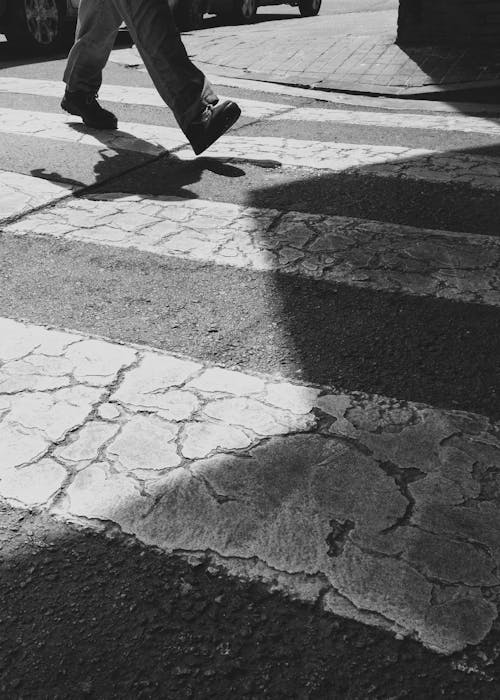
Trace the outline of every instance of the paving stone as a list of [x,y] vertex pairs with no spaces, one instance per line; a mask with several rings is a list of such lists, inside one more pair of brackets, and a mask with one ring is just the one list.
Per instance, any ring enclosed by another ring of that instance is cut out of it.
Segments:
[[10,360],[20,359],[34,350],[39,343],[38,339],[30,332],[30,329],[10,319],[0,318],[0,360],[6,362]]
[[[0,171],[0,220],[9,217],[18,216],[36,207],[49,203],[67,195],[71,191],[69,187],[40,178],[33,179],[18,173]],[[26,193],[26,182],[30,182],[29,194]]]
[[308,414],[314,406],[319,393],[318,389],[295,385],[283,382],[284,383],[269,384],[266,389],[265,397],[265,401],[279,408],[290,411],[296,414]]
[[98,413],[101,418],[105,420],[114,420],[120,416],[120,411],[117,406],[111,403],[106,403],[101,405],[98,409]]
[[336,560],[335,581],[335,588],[348,598],[358,609],[366,609],[376,612],[390,620],[397,619],[399,624],[419,635],[424,629],[432,591],[432,584],[421,574],[403,561],[381,557],[348,544],[341,560]]
[[0,478],[0,494],[3,498],[14,499],[29,506],[45,504],[63,485],[67,476],[66,470],[52,459],[43,459],[35,464],[7,471]]
[[[137,524],[139,536],[151,538],[153,530],[160,546],[216,551],[223,556],[257,557],[272,567],[283,571],[303,573],[331,572],[331,562],[324,544],[329,533],[331,517],[355,510],[361,523],[362,502],[358,502],[357,491],[364,489],[365,507],[363,515],[368,511],[367,527],[384,527],[404,511],[405,505],[393,483],[365,456],[353,449],[335,441],[305,436],[292,436],[288,438],[275,438],[269,443],[253,450],[251,459],[220,455],[194,464],[190,471],[199,483],[193,484],[184,478],[163,484],[164,492],[158,506],[145,521]],[[210,489],[201,488],[200,484],[209,483]],[[374,476],[381,486],[373,485]]]
[[102,394],[99,389],[79,386],[74,386],[58,390],[49,394],[38,392],[17,395],[12,397],[10,411],[4,420],[8,423],[21,425],[25,429],[40,433],[49,440],[56,442],[62,439],[67,433],[83,424]]
[[139,415],[131,418],[123,427],[120,433],[106,449],[106,454],[117,461],[121,469],[128,471],[141,470],[159,470],[170,469],[180,464],[181,459],[177,453],[177,446],[173,441],[177,437],[178,428],[175,424],[167,422],[153,415]]
[[28,390],[41,391],[51,390],[61,388],[69,385],[70,381],[68,376],[57,377],[53,376],[47,376],[43,374],[37,374],[33,367],[31,373],[29,373],[29,367],[25,366],[26,373],[20,372],[21,368],[17,368],[17,372],[13,372],[11,368],[4,367],[0,371],[0,392],[7,394],[13,394]]
[[217,392],[228,393],[243,396],[251,394],[260,393],[265,387],[264,381],[260,378],[234,371],[218,368],[209,368],[203,372],[200,376],[191,381],[187,386],[205,392]]
[[86,463],[90,461],[98,459],[99,452],[104,444],[110,440],[120,430],[120,425],[99,421],[90,421],[83,426],[77,433],[74,439],[70,443],[56,449],[54,453],[57,458],[69,463]]
[[61,332],[54,330],[38,329],[34,332],[33,336],[37,343],[36,354],[52,356],[60,356],[72,345],[82,340],[81,336],[65,332]]
[[134,363],[136,359],[136,352],[132,349],[98,340],[84,340],[71,346],[64,356],[74,365],[74,376],[79,381],[85,381],[99,385],[104,385],[114,379],[120,370]]
[[460,599],[454,600],[444,604],[432,606],[426,616],[426,624],[425,639],[428,646],[439,651],[445,649],[449,652],[461,650],[468,644],[478,644],[488,633],[497,617],[497,610],[495,606],[482,598],[466,594]]
[[299,416],[284,411],[278,408],[274,409],[254,399],[248,398],[230,398],[211,401],[203,410],[205,415],[222,421],[227,424],[249,429],[262,436],[270,436],[295,431],[312,429],[315,425],[315,419],[313,415]]
[[90,466],[78,473],[68,488],[66,501],[58,506],[55,512],[92,519],[107,520],[119,523],[123,528],[125,532],[130,532],[132,523],[138,518],[143,517],[150,506],[150,499],[141,495],[141,491],[137,482],[123,474],[111,473],[106,463],[99,463]]
[[186,427],[182,443],[182,454],[189,459],[197,459],[206,457],[212,452],[216,450],[233,450],[246,448],[252,443],[251,439],[241,430],[231,426],[209,423],[205,422],[201,423],[193,422]]
[[168,420],[179,421],[186,420],[192,417],[197,411],[200,405],[198,398],[194,393],[188,391],[174,390],[170,390],[162,395],[155,405],[149,407],[152,408],[158,408],[157,412],[159,416]]
[[1,447],[0,456],[0,474],[4,474],[13,468],[33,461],[38,458],[44,455],[49,446],[49,441],[38,433],[31,432],[21,426],[9,424],[4,421],[0,425],[0,443]]
[[[141,359],[139,366],[126,373],[125,378],[116,392],[112,395],[111,400],[134,406],[163,409],[163,396],[170,388],[181,386],[196,373],[201,369],[201,364],[168,356],[156,355],[152,353],[145,353]],[[168,397],[166,410],[172,407]]]

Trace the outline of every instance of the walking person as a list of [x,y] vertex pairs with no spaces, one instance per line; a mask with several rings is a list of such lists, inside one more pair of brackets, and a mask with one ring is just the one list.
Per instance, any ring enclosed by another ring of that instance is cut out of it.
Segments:
[[64,76],[66,90],[60,106],[70,114],[80,116],[85,124],[95,129],[116,129],[118,125],[116,115],[102,107],[96,99],[102,82],[102,71],[107,62],[121,24],[125,23],[159,94],[172,111],[179,125],[197,155],[203,152],[233,125],[242,113],[236,102],[228,101],[220,104],[217,96],[203,73],[190,61],[175,23],[168,0],[80,0],[75,42],[69,54]]

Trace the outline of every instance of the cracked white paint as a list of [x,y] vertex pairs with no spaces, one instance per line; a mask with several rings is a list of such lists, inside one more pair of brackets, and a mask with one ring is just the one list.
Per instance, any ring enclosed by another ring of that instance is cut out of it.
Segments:
[[[147,106],[166,108],[165,103],[155,89],[121,85],[103,84],[99,91],[99,100],[120,104]],[[0,81],[0,93],[37,95],[61,98],[62,94],[61,83],[57,81],[20,78],[16,77],[2,77]],[[290,105],[264,101],[243,99],[238,98],[238,103],[244,115],[254,119],[266,118],[291,110]],[[223,101],[232,98],[219,95],[219,100]]]
[[[485,117],[455,114],[416,114],[402,112],[394,113],[301,107],[295,107],[289,104],[237,98],[244,117],[262,119],[314,122],[405,129],[452,131],[485,134],[496,136],[500,135],[500,119],[489,116]],[[155,89],[122,85],[105,84],[100,89],[99,96],[101,100],[119,104],[150,106],[164,108],[165,104]],[[0,92],[12,94],[26,94],[61,98],[61,83],[57,81],[21,78],[17,77],[2,77],[0,81]],[[223,101],[230,98],[220,94],[219,99]],[[399,102],[399,106],[404,108],[404,103]]]
[[7,219],[24,214],[32,210],[67,196],[73,191],[69,186],[51,182],[47,180],[7,171],[0,170],[0,222]]
[[142,473],[148,471],[160,471],[170,469],[179,465],[182,460],[177,453],[176,445],[173,441],[177,438],[179,429],[177,425],[163,420],[156,415],[137,415],[131,417],[122,427],[119,434],[106,449],[106,453],[110,461],[114,459],[119,468],[127,472]]
[[67,477],[67,472],[62,466],[53,460],[48,458],[26,466],[10,470],[1,477],[1,489],[3,497],[30,506],[46,504],[62,487]]
[[[388,146],[326,142],[275,137],[255,137],[226,134],[210,148],[210,156],[219,158],[271,164],[281,167],[300,167],[340,172],[362,173],[383,177],[468,184],[475,188],[496,191],[500,189],[498,174],[500,158],[472,153],[441,153],[436,151],[398,146]],[[175,128],[123,122],[117,131],[99,131],[88,129],[66,115],[0,108],[0,132],[30,137],[94,146],[111,151],[125,150],[139,152],[154,156],[166,151],[175,151],[175,156],[183,160],[193,160],[195,156],[179,130]]]
[[[335,393],[327,387],[313,387],[219,368],[143,348],[135,348],[0,319],[0,370],[17,368],[24,382],[0,392],[0,495],[20,505],[40,505],[63,517],[110,522],[165,551],[206,554],[233,574],[262,579],[294,596],[313,601],[319,598],[326,609],[418,639],[428,646],[447,653],[483,639],[497,616],[500,555],[500,443],[497,427],[484,417],[376,397]],[[185,396],[193,397],[192,409],[169,419],[165,401],[174,394],[182,408]],[[52,388],[51,379],[66,377],[69,386]]]
[[[500,119],[492,117],[476,117],[465,115],[452,114],[452,115],[397,113],[372,112],[368,111],[338,110],[302,107],[293,109],[282,115],[271,115],[267,117],[272,121],[280,120],[313,122],[359,126],[370,126],[380,128],[402,129],[406,130],[413,129],[417,131],[427,130],[452,131],[466,133],[475,133],[496,136],[500,135]],[[404,103],[400,106],[404,108]]]
[[500,305],[500,241],[497,237],[424,229],[361,219],[253,208],[224,203],[178,198],[151,198],[113,193],[87,199],[69,200],[57,206],[40,211],[4,227],[5,233],[16,235],[34,234],[122,247],[131,247],[147,252],[250,269],[276,271],[362,287],[440,297],[495,306]]

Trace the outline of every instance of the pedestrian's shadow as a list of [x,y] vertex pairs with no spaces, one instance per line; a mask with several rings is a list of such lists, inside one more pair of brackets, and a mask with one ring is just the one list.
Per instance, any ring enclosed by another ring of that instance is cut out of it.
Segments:
[[241,168],[217,159],[201,158],[182,160],[176,156],[176,152],[188,144],[182,142],[182,136],[179,129],[179,145],[174,146],[171,151],[155,142],[140,138],[124,130],[108,131],[90,129],[79,122],[69,122],[68,127],[82,135],[83,142],[89,143],[96,142],[102,146],[98,149],[99,159],[94,167],[95,183],[90,186],[83,182],[63,176],[56,172],[49,172],[41,168],[31,169],[31,175],[70,185],[76,189],[83,189],[82,197],[91,189],[99,188],[111,181],[133,173],[136,186],[136,194],[148,194],[151,190],[151,178],[148,168],[154,160],[156,175],[169,189],[169,195],[187,198],[198,198],[197,194],[188,187],[199,182],[204,172],[208,171],[222,178],[236,178],[244,176],[245,172]]

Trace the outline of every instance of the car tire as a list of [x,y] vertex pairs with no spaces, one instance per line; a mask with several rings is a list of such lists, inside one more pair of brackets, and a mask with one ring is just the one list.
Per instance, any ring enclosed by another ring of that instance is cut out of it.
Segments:
[[69,38],[68,25],[66,21],[66,0],[11,0],[8,9],[8,19],[5,33],[9,42],[22,49],[44,54],[48,54],[62,48]]
[[204,0],[181,0],[175,13],[175,17],[177,25],[180,31],[189,31],[201,28],[205,12],[205,4]]
[[299,0],[298,5],[300,13],[302,17],[310,17],[318,15],[321,5],[321,0]]
[[233,18],[240,23],[249,23],[254,21],[257,11],[258,4],[257,0],[234,0],[233,11]]

